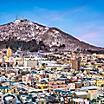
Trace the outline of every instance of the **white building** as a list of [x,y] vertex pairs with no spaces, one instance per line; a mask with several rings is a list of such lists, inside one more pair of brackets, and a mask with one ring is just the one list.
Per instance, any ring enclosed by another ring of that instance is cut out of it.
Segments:
[[32,58],[24,58],[24,67],[29,67],[33,68],[37,67],[38,63],[38,61],[36,59]]

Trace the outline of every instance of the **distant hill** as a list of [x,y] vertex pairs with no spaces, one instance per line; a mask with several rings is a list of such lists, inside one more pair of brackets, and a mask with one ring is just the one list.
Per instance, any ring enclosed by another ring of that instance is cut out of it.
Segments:
[[22,20],[16,20],[13,22],[8,23],[3,25],[0,25],[0,48],[3,48],[4,46],[8,47],[9,45],[12,49],[17,50],[19,48],[23,49],[24,50],[36,51],[40,50],[47,51],[73,51],[78,49],[82,50],[86,50],[97,51],[104,50],[103,48],[97,47],[81,41],[78,39],[77,39],[71,35],[62,31],[63,30],[58,29],[54,27],[50,27],[44,26],[40,24],[32,22],[26,19]]

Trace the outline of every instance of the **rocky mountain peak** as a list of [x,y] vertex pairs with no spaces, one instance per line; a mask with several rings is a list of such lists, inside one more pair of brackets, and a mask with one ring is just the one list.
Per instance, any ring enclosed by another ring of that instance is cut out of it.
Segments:
[[[48,47],[46,48],[51,51],[60,50],[65,50],[67,51],[72,50],[76,50],[77,48],[84,49],[89,49],[93,50],[100,49],[100,48],[87,44],[83,42],[82,42],[71,35],[62,31],[63,30],[58,29],[54,27],[48,27],[31,21],[26,19],[23,19],[21,20],[18,19],[13,22],[8,23],[3,25],[0,25],[0,42],[2,42],[2,44],[5,40],[5,44],[8,43],[18,41],[18,44],[16,43],[18,46],[19,48],[19,46],[24,48],[25,47],[25,43],[28,44],[26,43],[30,44],[34,44],[39,45],[40,42],[44,47]],[[39,47],[39,46],[35,46],[31,48],[38,47]],[[16,47],[14,46],[12,45],[12,47]],[[34,39],[34,43],[33,41]]]

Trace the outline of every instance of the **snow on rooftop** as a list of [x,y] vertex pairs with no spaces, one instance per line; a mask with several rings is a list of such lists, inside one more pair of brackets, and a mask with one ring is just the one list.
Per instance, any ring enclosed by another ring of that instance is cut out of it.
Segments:
[[80,91],[79,92],[75,92],[76,95],[87,95],[89,93]]
[[89,90],[98,89],[100,87],[94,86],[86,86],[88,87],[83,87],[79,90]]

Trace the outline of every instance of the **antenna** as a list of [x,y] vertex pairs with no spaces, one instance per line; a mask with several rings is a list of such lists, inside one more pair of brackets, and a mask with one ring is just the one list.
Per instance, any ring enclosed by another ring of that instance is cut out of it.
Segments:
[[15,20],[18,20],[18,17],[17,14]]

